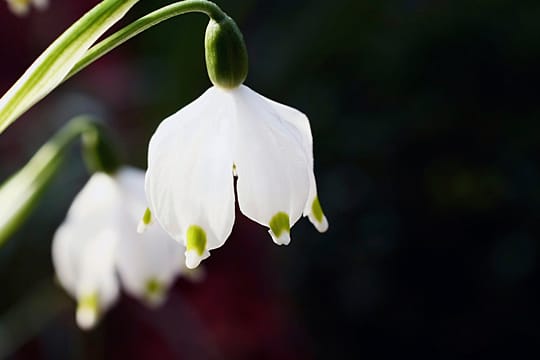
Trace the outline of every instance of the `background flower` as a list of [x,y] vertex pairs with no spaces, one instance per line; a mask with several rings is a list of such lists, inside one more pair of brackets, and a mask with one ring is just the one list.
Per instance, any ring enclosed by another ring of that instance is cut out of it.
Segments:
[[44,10],[48,5],[49,1],[47,0],[6,0],[8,6],[11,11],[15,14],[19,16],[23,16],[28,14],[32,5],[36,8],[40,10]]
[[116,301],[119,295],[120,281],[127,292],[152,306],[160,305],[165,299],[170,286],[177,276],[184,268],[184,247],[173,241],[159,226],[152,226],[143,234],[139,234],[136,230],[140,214],[145,210],[144,174],[142,170],[123,166],[115,174],[95,173],[74,200],[64,221],[55,234],[52,245],[52,257],[56,275],[60,283],[77,302],[77,324],[84,329],[93,328],[99,319]]

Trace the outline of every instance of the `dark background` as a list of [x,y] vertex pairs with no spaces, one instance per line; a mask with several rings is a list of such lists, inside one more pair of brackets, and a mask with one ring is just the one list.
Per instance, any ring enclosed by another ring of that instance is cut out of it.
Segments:
[[[275,247],[264,228],[247,220],[238,212],[233,235],[206,263],[207,279],[198,285],[180,278],[164,307],[153,312],[126,295],[93,333],[81,333],[74,324],[74,302],[54,283],[49,244],[71,201],[87,178],[77,147],[25,227],[0,250],[0,356],[16,359],[126,358],[141,359],[392,359],[396,357],[436,359],[494,358],[534,359],[540,351],[538,245],[540,212],[539,124],[540,2],[503,0],[291,1],[222,0],[217,3],[236,20],[245,35],[250,57],[250,73],[246,83],[258,92],[304,111],[311,119],[320,199],[331,225],[327,234],[319,235],[305,219],[294,225],[290,247]],[[210,85],[205,71],[203,42],[206,17],[193,14],[170,20],[130,41],[55,91],[0,136],[0,179],[5,179],[72,116],[86,111],[102,117],[113,129],[127,162],[144,168],[147,142],[159,121],[197,97]],[[97,1],[52,0],[49,9],[19,20],[0,3],[0,92],[4,93],[47,44]],[[122,24],[169,2],[142,0]]]

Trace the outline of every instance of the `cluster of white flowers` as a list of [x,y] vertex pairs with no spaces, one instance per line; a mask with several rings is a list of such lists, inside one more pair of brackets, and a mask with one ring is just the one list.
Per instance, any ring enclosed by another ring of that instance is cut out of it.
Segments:
[[[213,86],[199,98],[162,122],[151,139],[148,154],[148,168],[145,179],[142,171],[124,167],[113,176],[102,173],[95,173],[74,201],[64,224],[58,229],[53,242],[53,260],[60,283],[78,300],[77,321],[82,328],[92,327],[100,314],[112,305],[119,293],[118,274],[127,292],[152,304],[159,303],[177,274],[195,268],[210,255],[209,251],[222,246],[232,231],[235,215],[234,177],[237,177],[237,192],[240,211],[252,220],[269,228],[269,233],[276,244],[285,245],[290,242],[290,229],[302,215],[307,216],[320,232],[327,231],[328,223],[319,203],[313,169],[312,136],[308,119],[303,113],[268,99],[242,85],[231,90]],[[153,218],[162,226],[151,225]]]
[[6,0],[9,8],[15,15],[22,16],[27,15],[30,10],[30,6],[32,5],[40,10],[44,10],[48,6],[49,0]]
[[103,173],[95,173],[74,200],[69,210],[67,217],[54,236],[52,249],[53,261],[59,282],[78,302],[76,317],[78,325],[84,329],[93,327],[101,315],[114,304],[119,295],[120,281],[127,292],[152,306],[162,303],[168,289],[178,275],[188,272],[184,265],[184,249],[157,226],[142,235],[136,232],[138,220],[145,207],[144,182],[144,171],[123,166],[114,176]]

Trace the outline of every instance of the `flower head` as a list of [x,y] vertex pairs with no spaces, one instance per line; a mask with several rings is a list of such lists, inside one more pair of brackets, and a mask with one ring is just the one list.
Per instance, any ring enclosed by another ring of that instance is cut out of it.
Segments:
[[144,210],[145,199],[144,192],[144,173],[138,169],[123,167],[114,175],[95,173],[75,199],[69,210],[67,218],[54,235],[52,252],[54,265],[58,279],[62,285],[78,301],[77,314],[77,321],[80,327],[85,329],[93,327],[103,312],[113,305],[119,294],[119,281],[117,273],[127,292],[152,305],[160,303],[176,275],[182,270],[183,254],[184,250],[156,226],[143,235],[137,234],[135,230],[140,212]]
[[162,122],[151,139],[148,154],[148,167],[145,186],[149,205],[152,213],[162,226],[172,237],[186,246],[186,266],[193,268],[209,255],[209,250],[220,247],[231,233],[235,214],[235,197],[233,175],[237,176],[237,190],[239,207],[242,213],[254,221],[268,227],[273,240],[278,244],[288,244],[290,240],[290,228],[303,215],[309,217],[319,231],[326,231],[328,224],[319,204],[313,168],[312,136],[308,119],[304,114],[290,107],[279,104],[262,96],[242,85],[232,89],[226,89],[214,86],[196,100]]
[[13,13],[19,16],[23,16],[27,15],[30,9],[30,5],[34,5],[38,10],[44,10],[48,5],[48,0],[6,0],[9,8]]

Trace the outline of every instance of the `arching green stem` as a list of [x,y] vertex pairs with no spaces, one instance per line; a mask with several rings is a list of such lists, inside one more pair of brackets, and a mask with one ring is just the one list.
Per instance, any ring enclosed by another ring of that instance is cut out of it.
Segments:
[[213,2],[202,0],[185,0],[166,6],[147,15],[139,19],[98,43],[88,50],[84,57],[77,62],[66,78],[67,79],[74,75],[95,61],[123,43],[144,31],[160,23],[173,17],[187,13],[196,12],[204,13],[217,22],[219,22],[228,16]]
[[[44,191],[54,177],[63,161],[68,148],[73,142],[83,136],[83,150],[89,157],[103,157],[101,163],[108,164],[110,173],[114,171],[118,165],[108,153],[105,159],[103,155],[103,144],[107,141],[103,139],[101,125],[86,116],[82,116],[73,119],[36,152],[27,164],[0,186],[0,247],[15,230],[23,223],[37,203]],[[101,139],[88,143],[84,143],[84,136]],[[110,146],[105,146],[105,149],[110,149]]]

